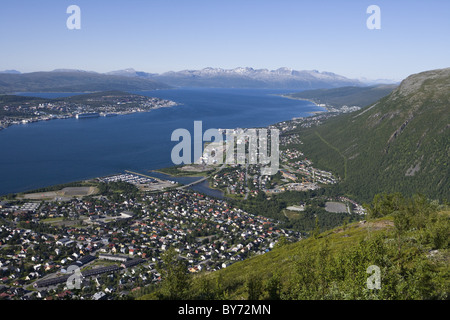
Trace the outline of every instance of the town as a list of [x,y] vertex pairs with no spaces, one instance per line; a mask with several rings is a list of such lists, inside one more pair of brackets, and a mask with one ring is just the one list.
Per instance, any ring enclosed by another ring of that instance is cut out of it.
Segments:
[[[235,152],[235,162],[230,164],[208,163],[211,151],[219,149],[211,143],[196,165],[187,165],[209,173],[198,181],[207,179],[211,188],[222,190],[227,197],[219,199],[185,188],[174,181],[161,179],[130,171],[73,184],[58,190],[50,188],[6,197],[0,203],[0,299],[16,300],[41,299],[51,300],[68,299],[92,300],[109,299],[133,299],[162,281],[160,270],[164,253],[171,249],[175,250],[179,259],[184,259],[189,273],[212,272],[225,268],[234,263],[272,250],[280,240],[294,242],[301,240],[306,234],[297,229],[285,228],[282,221],[246,211],[228,200],[245,200],[266,195],[269,199],[272,194],[313,191],[338,182],[339,178],[329,172],[315,168],[300,150],[303,143],[297,133],[281,135],[279,155],[280,168],[275,175],[263,175],[261,164],[250,164],[248,153],[241,155],[246,159],[239,159]],[[309,206],[322,203],[324,209],[311,209],[331,213],[365,214],[364,208],[349,198],[320,198],[292,203],[281,212],[283,218],[297,218],[302,211],[307,212]],[[320,119],[277,124],[274,128],[287,132],[297,125],[310,124]],[[80,288],[72,288],[71,281],[76,273],[81,281]],[[248,145],[248,139],[241,139],[237,144]],[[182,166],[174,171],[184,172]],[[214,159],[223,155],[219,151]]]
[[[1,201],[0,209],[0,299],[107,299],[130,298],[136,291],[161,281],[161,276],[157,269],[162,254],[169,248],[175,248],[180,258],[185,260],[191,273],[218,270],[238,261],[270,251],[282,237],[296,242],[302,238],[301,233],[279,228],[277,221],[245,212],[230,205],[224,200],[215,199],[189,190],[174,190],[158,192],[141,192],[135,185],[120,181],[100,182],[100,189],[107,185],[109,189],[103,194],[80,197],[62,201],[49,200],[37,202],[19,200]],[[71,265],[80,268],[83,279],[81,289],[70,290],[67,281],[70,277]]]
[[46,121],[54,119],[82,118],[84,114],[94,114],[97,116],[112,116],[149,111],[153,109],[164,107],[172,107],[178,105],[175,102],[157,98],[112,91],[114,92],[107,92],[75,96],[67,98],[47,99],[30,98],[23,101],[17,95],[13,100],[4,101],[0,100],[0,130],[8,127],[12,125],[24,124],[41,121]]
[[[335,184],[340,180],[330,172],[318,169],[314,167],[312,161],[307,159],[299,149],[302,143],[298,134],[281,135],[279,155],[279,160],[282,167],[275,175],[266,175],[262,174],[262,170],[263,166],[259,164],[249,164],[248,158],[250,157],[248,150],[245,147],[246,155],[243,164],[226,164],[216,173],[210,176],[209,181],[210,185],[214,188],[220,189],[226,194],[233,197],[242,197],[246,199],[250,196],[256,196],[258,192],[271,193],[277,193],[287,191],[305,191],[318,189],[325,185],[330,185]],[[209,155],[206,151],[201,159],[208,161]],[[221,148],[213,148],[216,153],[221,155]],[[237,143],[248,144],[248,140],[243,140]],[[212,144],[208,145],[211,149]]]

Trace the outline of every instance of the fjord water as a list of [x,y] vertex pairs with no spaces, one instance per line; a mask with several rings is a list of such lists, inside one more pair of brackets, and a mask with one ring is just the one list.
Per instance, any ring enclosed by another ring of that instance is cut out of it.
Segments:
[[[162,108],[143,113],[137,113],[114,117],[104,117],[85,119],[72,119],[55,120],[12,126],[0,132],[0,195],[21,192],[47,186],[119,173],[129,170],[145,173],[149,170],[171,166],[171,150],[178,142],[171,142],[171,134],[175,129],[184,128],[190,131],[193,137],[194,121],[203,121],[203,132],[210,128],[230,128],[261,127],[297,117],[308,116],[310,112],[325,110],[309,102],[283,98],[275,94],[289,93],[281,90],[189,88],[161,90],[135,93],[172,100],[181,105],[169,108]],[[45,93],[38,96],[50,98],[63,96],[60,94]]]

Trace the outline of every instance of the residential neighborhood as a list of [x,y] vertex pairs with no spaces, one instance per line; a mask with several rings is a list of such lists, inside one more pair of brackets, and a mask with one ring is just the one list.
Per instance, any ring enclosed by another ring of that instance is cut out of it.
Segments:
[[[256,196],[258,192],[273,193],[277,193],[287,191],[300,191],[315,190],[320,188],[324,185],[336,184],[339,180],[332,173],[314,167],[312,161],[308,160],[298,148],[289,148],[285,147],[279,152],[281,168],[276,175],[261,175],[261,165],[244,164],[234,164],[228,165],[217,173],[210,177],[210,183],[212,187],[223,191],[230,196],[247,198]],[[292,137],[296,144],[301,144],[301,141],[296,137]],[[286,145],[291,143],[284,142]]]
[[[177,257],[185,262],[188,273],[212,272],[225,268],[238,261],[269,252],[281,239],[294,242],[302,239],[302,233],[281,227],[282,222],[246,211],[230,204],[230,199],[241,200],[290,191],[311,191],[337,183],[339,179],[329,172],[315,168],[312,161],[306,158],[301,151],[302,142],[298,134],[283,134],[281,138],[279,157],[280,167],[275,175],[263,175],[261,164],[250,164],[246,153],[233,164],[209,164],[214,171],[199,181],[207,179],[211,188],[222,190],[227,197],[216,198],[185,188],[174,182],[130,171],[90,180],[78,185],[56,190],[41,190],[12,197],[0,202],[0,299],[15,300],[42,299],[51,300],[68,299],[93,300],[116,299],[131,299],[142,291],[161,282],[160,268],[164,253],[171,249],[175,250]],[[364,209],[349,198],[323,198],[295,203],[282,211],[283,217],[293,218],[311,210],[309,202],[323,203],[325,212],[332,214],[340,212],[364,214]],[[277,125],[280,130],[289,130],[294,122]],[[240,139],[236,145],[249,143],[248,139]],[[309,125],[322,118],[303,121]],[[74,279],[78,280],[79,287],[74,287]]]
[[[279,228],[277,221],[254,215],[232,207],[224,200],[215,199],[189,190],[173,190],[159,193],[139,192],[118,193],[113,196],[105,195],[91,196],[63,201],[2,201],[0,212],[0,299],[86,299],[90,300],[128,298],[135,290],[160,282],[161,276],[157,268],[163,253],[170,248],[175,248],[180,259],[184,259],[191,273],[218,270],[243,259],[270,251],[281,237],[297,241],[302,238],[300,233]],[[71,290],[69,281],[73,273],[74,266],[79,268],[82,280],[80,289]]]

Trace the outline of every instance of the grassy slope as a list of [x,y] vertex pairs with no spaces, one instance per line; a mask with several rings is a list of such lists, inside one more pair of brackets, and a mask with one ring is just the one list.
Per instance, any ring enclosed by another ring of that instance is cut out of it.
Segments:
[[[318,238],[311,238],[276,248],[266,254],[235,263],[227,268],[211,273],[196,274],[188,291],[197,298],[205,293],[205,284],[209,284],[210,291],[214,291],[220,285],[222,293],[219,299],[248,299],[247,279],[258,278],[264,285],[277,273],[285,292],[282,299],[425,299],[447,299],[450,289],[450,252],[448,246],[448,241],[435,251],[436,255],[430,258],[430,251],[435,248],[429,237],[436,234],[435,229],[443,227],[446,231],[440,233],[444,235],[449,231],[450,210],[446,209],[431,219],[425,228],[411,230],[405,233],[401,242],[397,241],[393,217],[389,216],[364,223],[354,223],[345,228],[341,227],[320,234]],[[366,290],[366,281],[369,276],[366,272],[367,267],[374,264],[379,265],[382,271],[382,291]],[[139,297],[143,300],[155,299],[154,293]],[[263,299],[269,298],[267,291],[259,297]],[[401,253],[397,249],[399,242],[402,246]],[[215,295],[213,299],[218,299]]]
[[[425,255],[433,248],[432,245],[418,244],[417,241],[426,238],[426,235],[444,220],[448,230],[450,211],[444,211],[437,213],[442,220],[429,225],[429,229],[413,230],[406,234],[401,259],[396,258],[397,245],[393,217],[389,216],[364,223],[354,223],[347,226],[345,230],[341,227],[320,234],[317,239],[311,238],[276,248],[266,254],[235,263],[225,269],[210,273],[204,273],[196,275],[190,287],[190,292],[196,295],[204,291],[206,282],[213,286],[219,284],[226,293],[221,299],[247,299],[248,295],[245,282],[250,278],[257,277],[265,284],[276,272],[280,277],[282,286],[294,292],[297,288],[299,263],[305,263],[305,257],[314,257],[319,260],[325,249],[329,250],[327,261],[336,260],[346,264],[347,273],[347,283],[341,281],[339,289],[344,292],[347,287],[349,292],[331,294],[326,290],[323,296],[319,294],[316,298],[345,299],[349,298],[416,299],[421,296],[414,289],[418,287],[416,280],[432,284],[445,294],[450,289],[449,266],[450,256],[448,244],[439,250],[439,260],[433,261]],[[384,283],[387,289],[396,286],[396,293],[402,296],[396,297],[391,291],[380,297],[370,295],[374,293],[364,289],[367,277],[366,268],[373,264],[379,264],[383,270],[386,279]],[[329,278],[326,287],[332,287],[332,281],[340,281],[338,272],[329,267],[322,269],[322,275]],[[390,247],[390,251],[377,255],[370,252],[380,250],[375,244],[379,238],[386,248]],[[156,298],[154,294],[139,297],[144,300]],[[350,250],[349,259],[345,260],[343,253]],[[422,275],[422,268],[430,272]],[[369,240],[369,244],[365,246],[360,244]],[[307,285],[314,286],[319,279]],[[269,298],[264,293],[260,298]],[[284,296],[290,299],[297,296]],[[401,288],[408,292],[403,294]],[[430,264],[423,263],[428,259]],[[397,264],[401,265],[399,272]],[[403,280],[401,273],[405,274]]]
[[[230,294],[230,299],[247,299],[244,284],[249,275],[254,274],[260,276],[264,279],[270,278],[274,272],[280,272],[281,278],[288,282],[294,274],[296,267],[296,256],[301,252],[312,252],[316,251],[327,242],[329,243],[331,252],[338,252],[350,246],[354,246],[368,235],[367,225],[360,225],[358,222],[350,225],[345,231],[340,227],[321,234],[318,239],[310,238],[275,249],[261,256],[254,257],[244,261],[233,264],[227,268],[208,275],[211,279],[216,279],[220,276],[226,279],[233,279],[237,284],[237,289]],[[387,218],[370,223],[372,236],[376,233],[382,232],[393,224],[391,219]]]
[[[264,284],[277,274],[285,291],[284,299],[346,299],[447,299],[450,288],[450,272],[449,268],[450,254],[448,243],[438,250],[438,254],[432,258],[427,255],[434,246],[425,241],[429,234],[444,221],[448,232],[450,215],[450,210],[437,213],[441,220],[430,224],[425,229],[408,231],[402,241],[402,253],[397,256],[397,245],[393,216],[388,216],[368,222],[350,224],[345,230],[341,227],[320,234],[317,239],[311,238],[276,248],[266,254],[235,263],[225,269],[210,273],[202,273],[195,276],[189,289],[190,293],[198,299],[205,291],[205,284],[209,284],[211,291],[217,290],[218,283],[225,294],[212,299],[248,299],[247,283],[248,279],[257,278]],[[382,271],[383,290],[377,292],[365,289],[367,277],[366,268],[372,264],[379,265]],[[316,262],[323,257],[324,261],[323,269],[317,271],[322,277],[310,278],[306,275],[299,276],[302,270],[307,274],[322,268],[321,264]],[[343,265],[341,270],[331,268],[330,260]],[[155,299],[154,293],[140,297],[141,300]],[[333,281],[337,281],[338,288],[333,292]],[[261,299],[268,299],[267,291],[260,296]],[[313,289],[305,295],[305,286]],[[319,285],[322,281],[326,281],[323,289]],[[304,295],[297,296],[299,291]],[[303,285],[299,284],[303,280]]]

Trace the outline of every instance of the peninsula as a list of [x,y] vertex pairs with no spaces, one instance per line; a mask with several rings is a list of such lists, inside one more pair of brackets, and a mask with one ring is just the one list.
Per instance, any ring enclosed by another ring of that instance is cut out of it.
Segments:
[[104,92],[99,92],[72,96],[63,98],[50,99],[13,95],[6,95],[0,96],[0,130],[14,124],[19,124],[56,119],[73,118],[71,117],[81,118],[97,116],[109,116],[139,112],[144,112],[163,107],[172,107],[177,105],[177,103],[167,100],[119,91],[106,91]]

